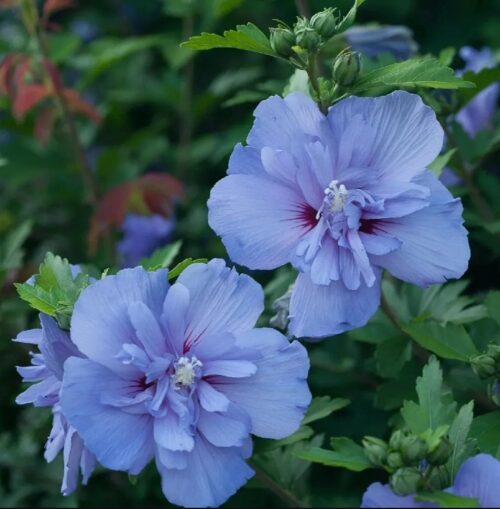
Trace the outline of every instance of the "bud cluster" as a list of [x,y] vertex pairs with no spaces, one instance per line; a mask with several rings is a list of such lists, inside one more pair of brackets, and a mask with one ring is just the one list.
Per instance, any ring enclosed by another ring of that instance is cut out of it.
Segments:
[[[373,437],[367,436],[362,441],[366,457],[375,466],[383,468],[391,473],[390,483],[394,492],[402,496],[416,493],[419,488],[423,487],[423,483],[435,485],[436,489],[441,489],[442,480],[439,471],[432,467],[439,467],[447,463],[453,451],[453,447],[447,436],[432,436],[428,433],[420,435],[416,435],[407,430],[397,430],[391,436],[389,442]],[[424,479],[424,470],[430,470],[431,475]]]
[[311,19],[303,18],[298,18],[292,29],[281,22],[276,28],[271,28],[270,43],[272,48],[275,53],[284,58],[289,58],[302,52],[314,53],[327,41],[336,34],[338,20],[335,8],[327,8],[313,15]]

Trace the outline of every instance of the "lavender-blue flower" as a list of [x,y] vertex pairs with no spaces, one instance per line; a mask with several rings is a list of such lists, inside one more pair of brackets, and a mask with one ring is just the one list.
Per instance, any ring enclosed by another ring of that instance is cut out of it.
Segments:
[[75,306],[71,324],[72,339],[88,358],[70,358],[65,365],[62,398],[62,408],[70,423],[78,430],[85,444],[105,467],[137,475],[153,457],[162,479],[163,492],[170,502],[188,507],[219,506],[252,476],[253,472],[246,462],[252,451],[250,433],[267,438],[283,438],[294,432],[299,426],[311,397],[306,380],[309,364],[306,350],[299,342],[291,342],[272,328],[253,328],[263,309],[263,290],[254,280],[227,268],[223,260],[213,260],[207,264],[193,264],[186,269],[170,287],[166,271],[148,272],[141,268],[121,270],[116,276],[106,277],[84,290]]
[[462,276],[467,267],[470,254],[466,231],[463,226],[462,205],[426,168],[439,153],[443,142],[443,131],[433,112],[418,96],[404,92],[395,92],[384,97],[370,98],[351,97],[333,106],[325,117],[311,98],[299,93],[290,94],[285,99],[275,96],[263,101],[255,111],[255,122],[247,140],[248,146],[236,146],[229,162],[228,175],[213,187],[209,201],[209,224],[221,238],[232,260],[253,269],[273,269],[290,262],[299,272],[292,293],[290,307],[290,332],[297,337],[325,337],[364,325],[380,305],[380,274],[384,268],[400,279],[423,287]]

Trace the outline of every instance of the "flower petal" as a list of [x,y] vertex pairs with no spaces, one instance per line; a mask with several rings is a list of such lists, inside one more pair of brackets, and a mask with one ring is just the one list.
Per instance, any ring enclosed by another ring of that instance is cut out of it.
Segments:
[[249,435],[250,431],[250,421],[247,415],[242,411],[237,409],[235,405],[231,405],[227,411],[222,413],[216,412],[209,412],[203,411],[200,413],[199,420],[197,425],[198,429],[209,442],[215,446],[220,447],[238,447],[242,446]]
[[338,334],[365,325],[378,308],[380,301],[380,271],[375,271],[376,280],[372,287],[368,287],[362,282],[357,290],[348,290],[341,281],[332,281],[329,286],[314,285],[308,274],[299,274],[293,289],[290,307],[290,332],[296,337],[321,338]]
[[202,437],[198,436],[193,450],[188,456],[186,468],[181,470],[167,468],[157,459],[157,466],[162,478],[162,489],[167,499],[172,503],[186,507],[216,507],[222,504],[252,477],[254,472],[244,461],[241,448],[229,447],[225,448],[215,447]]
[[[348,170],[349,166],[370,168],[378,172],[380,178],[409,181],[420,172],[438,156],[443,144],[443,131],[435,115],[434,111],[423,103],[419,96],[402,91],[397,91],[385,96],[372,98],[349,97],[329,109],[328,118],[333,134],[333,141],[337,144],[336,151],[340,154],[345,141],[343,134],[359,114],[363,120],[356,132],[350,135],[358,140],[362,139],[364,143],[354,144],[349,162],[343,162],[344,169]],[[348,176],[348,171],[343,172]]]
[[192,435],[188,430],[181,426],[179,418],[174,412],[169,411],[165,417],[155,418],[154,425],[154,437],[156,444],[162,448],[174,451],[191,451],[194,446],[194,439]]
[[272,179],[240,174],[226,177],[219,181],[213,188],[208,202],[210,227],[221,237],[231,259],[235,262],[253,269],[273,269],[288,262],[292,251],[302,237],[310,228],[308,212],[311,208],[298,190]]
[[288,436],[298,429],[311,398],[307,383],[307,377],[309,362],[305,348],[298,342],[290,342],[281,334],[274,329],[262,328],[242,333],[237,336],[237,344],[243,348],[252,348],[261,354],[254,362],[257,366],[257,373],[247,378],[218,380],[214,383],[214,387],[223,393],[238,406],[247,412],[252,422],[252,433],[260,437],[279,439]]
[[113,470],[124,470],[134,474],[139,473],[154,455],[153,420],[150,415],[129,413],[120,408],[102,403],[103,388],[106,388],[108,399],[111,392],[115,391],[119,399],[124,392],[130,391],[130,382],[120,378],[108,369],[90,360],[72,357],[66,361],[61,398],[62,411],[72,426],[76,429],[86,445],[102,465]]
[[389,485],[384,485],[380,483],[372,483],[364,493],[361,506],[363,508],[426,508],[439,507],[433,504],[422,502],[416,502],[413,495],[405,496],[404,497],[396,495],[391,489]]
[[467,269],[470,253],[466,230],[463,226],[463,220],[462,216],[463,208],[459,199],[453,199],[444,186],[434,177],[428,173],[419,180],[427,180],[431,189],[431,202],[429,206],[405,217],[376,221],[377,228],[402,242],[400,248],[387,254],[379,256],[373,255],[370,258],[373,263],[388,270],[394,276],[403,280],[423,287],[437,283],[444,283],[449,279],[460,278]]
[[148,307],[142,301],[134,301],[128,307],[128,314],[131,322],[136,332],[138,338],[142,344],[143,348],[151,358],[162,356],[166,350],[166,341],[159,324],[156,318]]
[[261,286],[248,276],[239,274],[233,269],[228,268],[223,260],[215,259],[206,264],[193,264],[183,271],[177,281],[189,290],[190,301],[186,319],[187,325],[185,337],[186,347],[207,338],[215,333],[230,332],[237,332],[250,329],[254,326],[264,307],[264,298]]
[[83,354],[118,373],[128,376],[134,376],[140,373],[133,365],[125,365],[115,357],[125,343],[134,343],[142,347],[128,314],[128,308],[132,302],[141,302],[149,308],[155,317],[160,317],[164,300],[169,286],[165,269],[150,273],[140,267],[132,269],[126,269],[113,276],[109,276],[96,282],[84,290],[75,304],[71,325],[71,338]]

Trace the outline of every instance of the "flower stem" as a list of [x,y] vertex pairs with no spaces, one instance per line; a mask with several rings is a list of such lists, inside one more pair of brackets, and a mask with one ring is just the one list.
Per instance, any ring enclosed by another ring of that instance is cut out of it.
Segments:
[[252,461],[249,461],[250,465],[255,471],[256,478],[268,489],[272,492],[279,498],[285,502],[288,506],[293,507],[300,508],[305,507],[303,503],[292,493],[281,486],[275,481]]

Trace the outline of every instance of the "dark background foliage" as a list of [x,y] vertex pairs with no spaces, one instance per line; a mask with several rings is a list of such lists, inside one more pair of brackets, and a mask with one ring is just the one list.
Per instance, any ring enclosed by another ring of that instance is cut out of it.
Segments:
[[[208,226],[206,203],[211,186],[224,175],[233,145],[244,140],[252,122],[252,112],[259,99],[282,91],[291,73],[286,65],[263,56],[228,50],[194,53],[178,47],[189,35],[207,31],[219,32],[250,20],[265,30],[276,17],[292,24],[297,14],[296,3],[290,0],[87,0],[75,8],[56,14],[53,19],[61,28],[51,36],[52,54],[67,85],[75,88],[102,113],[103,121],[98,125],[79,117],[78,128],[101,193],[148,172],[167,172],[181,180],[186,195],[176,208],[177,226],[175,238],[183,239],[182,255],[196,257],[225,257],[223,246]],[[30,233],[24,245],[24,262],[0,275],[0,506],[140,507],[166,505],[155,469],[150,467],[134,484],[122,473],[98,471],[87,486],[65,500],[59,493],[61,458],[48,466],[41,455],[49,427],[49,413],[43,409],[19,408],[13,403],[22,386],[14,366],[28,364],[28,350],[9,341],[21,330],[34,326],[37,317],[17,298],[11,282],[26,279],[35,269],[48,249],[75,262],[90,262],[101,269],[114,264],[114,235],[105,240],[94,255],[87,249],[91,211],[75,157],[60,125],[44,146],[33,138],[34,113],[19,121],[12,116],[9,101],[3,96],[0,100],[0,206],[0,249],[8,234],[27,221]],[[387,436],[388,425],[403,397],[413,397],[415,380],[423,364],[418,359],[404,360],[396,376],[381,377],[372,345],[342,337],[310,348],[313,368],[310,379],[314,394],[348,397],[352,405],[315,425],[315,431],[325,437],[347,435],[356,440],[365,435]],[[438,53],[443,47],[466,45],[500,47],[500,0],[368,0],[361,10],[358,21],[408,25],[413,31],[423,53]],[[279,482],[316,505],[358,506],[362,492],[370,482],[384,477],[379,473],[359,474],[314,465],[303,475],[299,475],[308,464],[276,452],[263,455],[262,463]],[[500,285],[495,267],[499,249],[482,236],[473,234],[473,259],[469,275],[473,290],[481,292]],[[14,11],[0,10],[0,55],[31,48],[26,32]],[[254,479],[229,502],[229,506],[280,506],[284,503]],[[451,364],[446,370],[458,399],[466,402],[472,389],[482,391],[468,369]],[[351,1],[312,0],[303,2],[311,13],[331,5],[347,10]],[[487,319],[478,322],[471,334],[478,337],[492,325]],[[269,280],[269,274],[254,274],[263,284]],[[457,56],[456,67],[463,65]]]

